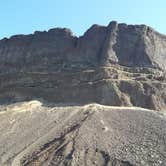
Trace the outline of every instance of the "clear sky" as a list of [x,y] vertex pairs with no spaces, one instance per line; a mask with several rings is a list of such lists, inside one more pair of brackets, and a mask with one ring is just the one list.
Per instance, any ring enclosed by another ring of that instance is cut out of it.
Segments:
[[119,22],[124,22],[130,24],[146,24],[151,26],[162,33],[166,33],[166,0],[0,0],[0,38],[7,37],[16,34],[27,34],[32,33],[36,30],[47,30],[51,28],[58,27],[66,27],[71,29],[78,36],[83,34],[91,25],[95,23],[105,25],[109,24],[110,20],[115,20]]

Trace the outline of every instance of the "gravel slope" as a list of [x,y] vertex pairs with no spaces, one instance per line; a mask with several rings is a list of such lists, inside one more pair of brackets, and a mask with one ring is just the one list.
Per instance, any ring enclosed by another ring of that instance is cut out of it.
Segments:
[[151,165],[157,166],[162,165],[166,165],[166,118],[164,116],[152,111],[135,107],[114,107],[95,104],[80,106],[45,106],[41,103],[37,101],[32,101],[30,102],[17,103],[15,104],[1,107],[0,118],[0,166],[17,166],[21,165],[26,166],[64,166],[68,165],[75,166],[79,165],[88,166],[112,166]]

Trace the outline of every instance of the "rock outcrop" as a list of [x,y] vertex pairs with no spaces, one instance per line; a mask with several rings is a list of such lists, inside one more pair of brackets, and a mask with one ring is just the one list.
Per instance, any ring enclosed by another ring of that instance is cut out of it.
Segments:
[[82,37],[77,37],[68,29],[57,28],[49,30],[48,32],[36,32],[30,35],[20,35],[14,36],[9,39],[4,39],[0,41],[0,100],[1,104],[34,99],[45,100],[56,103],[68,103],[85,104],[93,102],[107,105],[122,106],[137,106],[161,111],[165,111],[166,103],[165,65],[166,61],[166,36],[160,34],[149,27],[144,25],[133,25],[119,24],[116,22],[111,22],[106,28],[105,26],[93,25]]
[[59,28],[52,29],[46,32],[36,32],[30,35],[19,35],[0,40],[0,149],[0,166],[109,166],[153,166],[166,165],[166,77],[166,36],[160,34],[148,26],[142,25],[133,25],[119,24],[116,22],[111,22],[106,28],[105,26],[93,25],[82,37],[76,37],[69,29]]
[[[74,36],[71,30],[64,28],[58,28],[52,29],[47,32],[36,32],[30,35],[19,35],[13,36],[9,39],[4,39],[0,41],[0,56],[1,60],[0,64],[1,69],[5,69],[9,72],[12,70],[22,71],[27,70],[49,70],[48,66],[55,70],[61,68],[68,68],[74,66],[80,67],[80,65],[86,67],[96,67],[108,65],[115,63],[125,66],[132,67],[143,67],[160,68],[165,70],[165,66],[166,42],[166,36],[162,35],[155,31],[151,28],[145,25],[133,25],[119,24],[116,22],[112,22],[106,27],[97,25],[93,25],[83,36],[79,37]],[[10,69],[6,68],[10,65]]]

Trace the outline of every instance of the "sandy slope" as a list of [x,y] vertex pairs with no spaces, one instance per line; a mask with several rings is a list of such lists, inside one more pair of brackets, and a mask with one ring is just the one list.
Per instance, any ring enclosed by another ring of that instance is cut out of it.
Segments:
[[90,166],[95,165],[99,166],[114,165],[130,165],[165,165],[166,161],[166,118],[163,116],[149,110],[135,107],[112,107],[95,104],[93,104],[82,106],[56,106],[52,107],[44,106],[38,101],[33,101],[29,102],[19,103],[1,108],[0,117],[0,166],[17,166],[22,165],[26,166],[73,165],[73,166],[82,165]]

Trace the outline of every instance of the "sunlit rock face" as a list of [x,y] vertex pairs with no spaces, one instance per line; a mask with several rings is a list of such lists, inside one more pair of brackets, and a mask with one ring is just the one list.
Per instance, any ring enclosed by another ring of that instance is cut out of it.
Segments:
[[161,111],[165,111],[166,103],[165,65],[166,61],[166,36],[160,34],[151,28],[145,25],[133,25],[119,24],[114,21],[107,26],[92,25],[82,37],[76,37],[69,29],[63,28],[57,28],[42,32],[38,31],[30,35],[18,35],[14,36],[9,39],[5,38],[0,41],[0,93],[0,100],[1,104],[34,99],[38,99],[56,103],[68,103],[85,104],[94,102],[107,105],[120,106],[137,106]]

